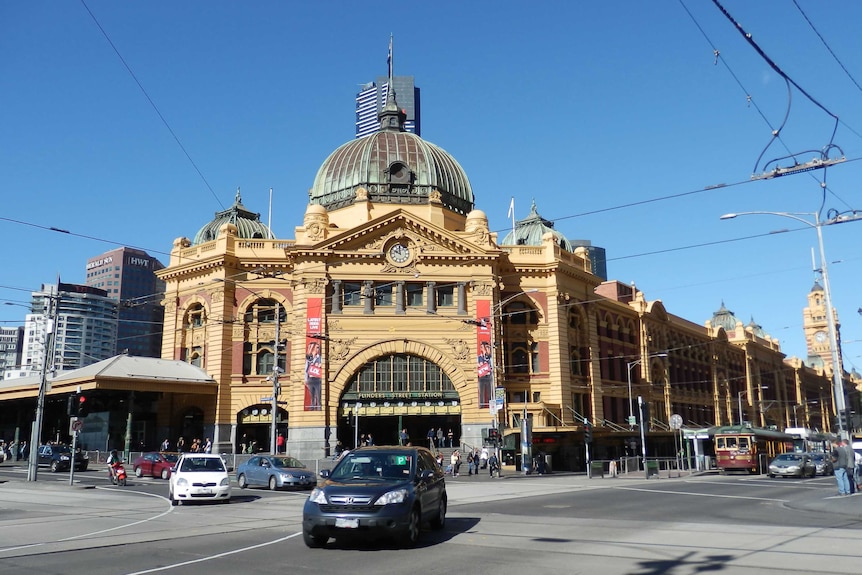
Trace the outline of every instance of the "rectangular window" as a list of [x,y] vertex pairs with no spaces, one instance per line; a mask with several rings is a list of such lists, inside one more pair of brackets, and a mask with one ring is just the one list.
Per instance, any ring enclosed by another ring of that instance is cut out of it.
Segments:
[[407,360],[406,356],[397,355],[395,356],[391,356],[392,362],[392,389],[407,389],[408,385]]
[[361,306],[361,284],[357,282],[345,282],[343,285],[343,304],[345,307],[350,306]]
[[390,283],[376,286],[375,291],[375,307],[386,306],[392,306],[394,302],[393,295],[393,285]]
[[537,391],[533,391],[535,392],[532,392],[532,402],[535,403],[540,403],[541,401],[541,392]]
[[436,287],[436,298],[438,307],[451,307],[455,305],[454,285],[445,285]]
[[406,286],[406,297],[408,306],[423,306],[423,285],[418,283],[408,283]]

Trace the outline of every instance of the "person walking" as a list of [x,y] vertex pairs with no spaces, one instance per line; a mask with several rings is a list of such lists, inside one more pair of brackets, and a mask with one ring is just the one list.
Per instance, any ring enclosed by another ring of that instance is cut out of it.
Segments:
[[430,428],[427,434],[427,438],[429,443],[429,448],[433,450],[435,446],[435,443],[436,433],[433,427],[431,428]]
[[448,431],[447,435],[448,443],[448,447],[451,448],[455,446],[453,444],[454,440],[454,434],[452,429],[450,428]]
[[468,476],[472,476],[473,475],[474,465],[474,456],[472,452],[469,452],[467,456],[468,470]]
[[450,457],[450,461],[452,469],[452,476],[457,477],[459,473],[459,469],[461,464],[461,459],[459,450],[455,450]]
[[407,445],[408,441],[408,434],[406,428],[403,428],[400,433],[399,436],[400,441],[400,445],[405,446]]
[[480,459],[481,469],[483,470],[487,468],[487,464],[489,456],[489,451],[487,446],[483,446],[482,450],[480,454]]
[[843,439],[841,442],[841,446],[846,455],[846,471],[849,490],[850,495],[856,493],[855,468],[855,453],[847,439]]
[[444,433],[442,429],[443,428],[438,428],[436,432],[436,438],[437,442],[436,444],[438,448],[442,448],[444,445]]
[[834,474],[838,487],[839,495],[850,495],[850,491],[849,482],[847,476],[847,454],[839,440],[833,441],[833,448],[831,453],[834,469]]

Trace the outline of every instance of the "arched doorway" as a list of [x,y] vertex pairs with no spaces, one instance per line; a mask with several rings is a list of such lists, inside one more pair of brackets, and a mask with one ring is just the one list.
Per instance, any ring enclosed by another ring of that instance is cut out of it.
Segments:
[[[237,425],[235,453],[247,453],[270,452],[271,428],[272,423],[271,404],[256,404],[245,408],[236,414]],[[277,433],[282,433],[287,440],[288,428],[288,413],[280,406],[277,411]]]
[[354,446],[370,434],[375,444],[398,444],[400,430],[406,429],[408,440],[416,445],[427,445],[429,429],[441,429],[444,439],[451,428],[456,445],[460,437],[461,407],[460,398],[452,382],[439,365],[417,355],[402,353],[380,356],[361,366],[349,381],[339,401],[338,412],[337,439],[347,448]]

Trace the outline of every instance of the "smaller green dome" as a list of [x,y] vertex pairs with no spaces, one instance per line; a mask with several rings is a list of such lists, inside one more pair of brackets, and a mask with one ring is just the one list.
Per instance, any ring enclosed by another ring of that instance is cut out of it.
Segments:
[[194,237],[192,244],[195,245],[208,242],[216,239],[220,229],[223,225],[229,223],[237,227],[238,237],[246,239],[261,238],[270,239],[274,237],[272,233],[266,225],[260,221],[260,214],[251,212],[242,205],[240,192],[238,188],[234,203],[229,209],[215,213],[215,218],[200,229]]
[[547,233],[551,233],[554,237],[557,244],[563,249],[569,252],[574,252],[574,248],[570,241],[560,232],[553,228],[554,223],[541,217],[538,213],[535,201],[532,201],[530,214],[525,218],[516,222],[515,229],[504,237],[500,245],[526,245],[537,246],[542,245],[542,237]]

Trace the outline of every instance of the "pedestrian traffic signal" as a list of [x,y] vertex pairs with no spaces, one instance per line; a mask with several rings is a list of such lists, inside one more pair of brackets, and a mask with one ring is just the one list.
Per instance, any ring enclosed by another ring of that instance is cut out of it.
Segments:
[[584,439],[585,443],[593,443],[593,431],[591,422],[588,419],[584,419]]
[[499,430],[495,428],[488,429],[488,442],[495,445],[499,441],[500,437]]
[[79,396],[77,393],[73,393],[68,397],[67,402],[67,415],[71,417],[77,417],[79,414]]
[[76,416],[82,418],[86,417],[89,413],[90,409],[90,405],[88,399],[85,395],[81,394],[76,394],[77,398],[77,411]]

